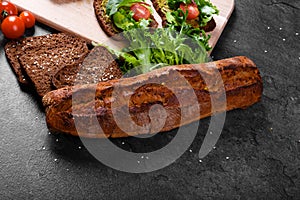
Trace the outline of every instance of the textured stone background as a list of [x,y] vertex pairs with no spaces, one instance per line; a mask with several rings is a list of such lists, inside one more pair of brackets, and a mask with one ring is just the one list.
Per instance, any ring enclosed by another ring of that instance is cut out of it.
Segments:
[[[196,139],[187,152],[173,164],[156,172],[144,174],[130,174],[116,171],[103,165],[92,157],[77,138],[49,135],[40,103],[32,92],[21,90],[4,56],[3,48],[1,48],[0,87],[0,178],[0,199],[52,199],[57,198],[84,199],[229,199],[300,199],[300,86],[299,82],[300,76],[300,0],[236,0],[235,10],[220,40],[212,54],[215,60],[238,55],[245,55],[254,60],[261,72],[264,84],[264,91],[262,101],[247,109],[228,112],[224,129],[215,149],[199,163],[198,152],[205,134],[209,119],[202,120]],[[171,139],[175,133],[159,134],[144,145],[133,138],[114,140],[115,143],[132,151],[139,151],[157,148]],[[34,35],[40,35],[54,31],[42,25],[37,25]],[[0,34],[2,45],[6,42]]]

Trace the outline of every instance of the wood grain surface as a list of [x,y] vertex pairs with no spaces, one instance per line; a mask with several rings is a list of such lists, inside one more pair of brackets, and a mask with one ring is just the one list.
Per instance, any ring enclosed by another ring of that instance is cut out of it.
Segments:
[[[35,15],[37,20],[53,28],[63,32],[68,32],[76,34],[84,38],[101,43],[107,45],[111,46],[120,45],[108,37],[102,30],[98,23],[94,13],[93,6],[93,0],[38,0],[38,4],[36,0],[10,0],[21,10],[29,10]],[[213,48],[215,46],[233,10],[234,6],[234,0],[210,0],[217,6],[220,11],[219,15],[214,17],[216,21],[217,26],[214,31],[210,32],[211,36],[210,44]],[[156,18],[159,16],[155,16]]]

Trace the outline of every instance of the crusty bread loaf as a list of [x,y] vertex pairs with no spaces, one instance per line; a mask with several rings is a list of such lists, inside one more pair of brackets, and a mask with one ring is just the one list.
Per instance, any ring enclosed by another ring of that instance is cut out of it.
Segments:
[[[106,5],[108,1],[109,0],[94,0],[93,5],[95,14],[98,21],[98,22],[105,33],[109,36],[115,36],[114,39],[122,39],[116,35],[122,31],[114,25],[114,24],[106,12]],[[157,28],[158,24],[154,18],[152,14],[150,17],[152,20],[149,26],[152,28]]]
[[47,49],[51,48],[55,48],[59,46],[64,46],[65,43],[69,43],[73,42],[76,43],[76,41],[80,42],[84,42],[82,40],[77,37],[67,34],[63,33],[59,33],[57,34],[49,34],[47,35],[30,37],[19,40],[12,40],[8,42],[5,46],[5,50],[6,56],[9,62],[17,77],[18,81],[22,84],[28,85],[31,82],[29,81],[25,71],[20,64],[19,59],[22,55],[27,54],[33,53],[33,54],[38,51],[41,50],[45,49],[45,51],[49,51]]
[[[219,106],[213,111],[218,112],[240,108],[245,108],[259,101],[262,93],[262,81],[258,69],[252,61],[245,57],[235,57],[204,64],[193,64],[172,66],[166,67],[144,74],[129,78],[125,78],[104,82],[97,84],[91,84],[72,87],[67,87],[50,92],[43,97],[43,104],[46,108],[46,119],[48,127],[52,132],[66,133],[70,135],[97,138],[106,137],[127,137],[128,134],[133,135],[153,133],[151,128],[142,131],[135,129],[133,125],[127,124],[126,120],[116,122],[113,115],[112,103],[115,109],[122,114],[126,109],[130,111],[130,119],[143,128],[148,126],[150,122],[149,112],[152,105],[157,104],[164,106],[166,116],[166,120],[164,125],[160,131],[167,131],[199,119],[212,115],[211,102],[211,95],[218,97],[220,90],[224,87],[226,94],[226,107]],[[193,113],[194,103],[190,98],[190,96],[186,96],[185,103],[180,104],[176,96],[172,91],[176,91],[184,96],[189,91],[189,87],[192,87],[200,107],[200,112]],[[223,81],[216,82],[216,74],[210,70],[212,65],[215,65],[221,76]],[[176,73],[178,73],[188,81],[188,87],[177,80]],[[181,122],[181,109],[187,108],[187,120]],[[215,82],[209,92],[205,81]],[[103,131],[99,131],[93,117],[99,122]],[[113,92],[117,88],[120,90],[117,96],[112,97]],[[122,131],[119,125],[127,126],[129,131]],[[74,105],[72,103],[72,97],[79,96]],[[217,105],[222,104],[221,100],[216,99]],[[172,86],[173,90],[168,89],[168,85]],[[206,76],[204,80],[200,74]],[[81,129],[80,133],[77,132],[78,128]],[[76,127],[74,119],[77,119]]]
[[30,41],[36,42],[36,38],[39,42],[39,47],[37,44],[34,48],[30,48],[30,43],[26,49],[25,54],[18,56],[19,62],[21,67],[25,72],[27,76],[33,84],[37,92],[40,96],[44,96],[48,92],[52,90],[52,83],[51,83],[53,75],[59,70],[66,65],[72,64],[77,65],[82,62],[84,58],[87,54],[89,52],[86,41],[74,36],[67,34],[62,33],[60,34],[53,34],[31,38]]
[[76,84],[81,84],[98,83],[98,82],[121,78],[122,77],[122,73],[118,65],[113,56],[105,47],[100,46],[98,47],[94,47],[90,52],[85,58],[81,65],[71,64],[64,67],[57,72],[54,76],[52,80],[53,85],[58,89],[67,86],[71,86],[75,83]]

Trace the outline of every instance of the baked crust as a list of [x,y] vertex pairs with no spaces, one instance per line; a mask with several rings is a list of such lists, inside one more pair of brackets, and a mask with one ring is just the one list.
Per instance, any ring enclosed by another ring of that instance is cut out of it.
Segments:
[[[71,87],[67,87],[53,91],[45,95],[43,99],[43,103],[46,108],[46,119],[49,129],[54,132],[70,134],[75,136],[79,135],[76,128],[86,128],[87,132],[81,132],[79,136],[94,138],[113,137],[127,137],[129,132],[131,135],[148,134],[153,132],[152,128],[142,131],[138,131],[126,123],[126,120],[116,123],[113,116],[112,104],[115,100],[112,96],[113,90],[118,86],[121,92],[118,97],[122,100],[117,102],[117,108],[120,113],[129,108],[131,118],[138,126],[146,126],[150,123],[149,112],[152,105],[157,104],[164,106],[166,113],[166,120],[164,125],[160,131],[162,132],[171,130],[180,126],[212,115],[211,102],[211,95],[218,95],[223,84],[218,83],[208,92],[207,86],[205,81],[215,81],[215,75],[208,69],[212,64],[216,66],[221,76],[223,81],[226,94],[226,108],[222,107],[222,102],[217,101],[216,105],[215,112],[220,112],[240,108],[245,108],[259,101],[262,93],[262,80],[257,67],[248,57],[235,57],[204,64],[197,64],[179,65],[166,67],[144,74],[129,78],[125,78],[94,84]],[[195,92],[200,108],[200,113],[193,113],[194,102],[187,100],[184,104],[179,104],[178,100],[172,91],[165,87],[170,84],[179,93],[184,94],[190,89],[178,82],[174,80],[174,75],[178,73],[186,79]],[[81,98],[77,104],[72,105],[72,96],[83,93],[85,98]],[[181,109],[186,109],[187,119],[181,122]],[[127,133],[120,129],[118,125],[123,125],[127,126]],[[103,132],[99,132],[97,128],[100,123]],[[98,120],[99,124],[94,124],[93,117]],[[79,119],[80,122],[75,125],[74,118]],[[199,75],[205,73],[205,80]],[[129,103],[123,99],[129,98]],[[148,83],[162,83],[160,84],[146,84]],[[132,88],[137,88],[132,93]],[[75,114],[71,110],[77,110]],[[140,88],[139,85],[145,85]]]

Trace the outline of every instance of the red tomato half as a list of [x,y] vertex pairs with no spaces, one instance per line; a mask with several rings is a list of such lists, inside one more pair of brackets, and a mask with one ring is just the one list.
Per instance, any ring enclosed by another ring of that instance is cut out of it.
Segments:
[[2,1],[4,2],[0,2],[0,11],[1,17],[0,17],[2,20],[4,10],[6,13],[7,11],[8,16],[13,15],[17,15],[18,13],[17,7],[13,4],[10,2]]
[[146,8],[143,4],[137,3],[133,4],[130,8],[130,10],[134,13],[133,18],[136,21],[138,21],[142,19],[149,19],[149,18],[151,14],[148,8]]
[[185,14],[187,10],[188,11],[187,20],[189,20],[194,19],[198,17],[200,13],[198,8],[197,5],[192,3],[193,4],[189,4],[187,5],[183,3],[180,4],[180,8]]
[[15,39],[20,37],[24,34],[25,30],[25,26],[24,23],[20,17],[16,16],[7,16],[3,21],[1,25],[1,30],[5,37],[9,38],[10,39]]
[[31,12],[27,11],[23,11],[19,16],[23,21],[25,25],[26,28],[30,28],[34,26],[35,24],[35,18],[33,14]]

